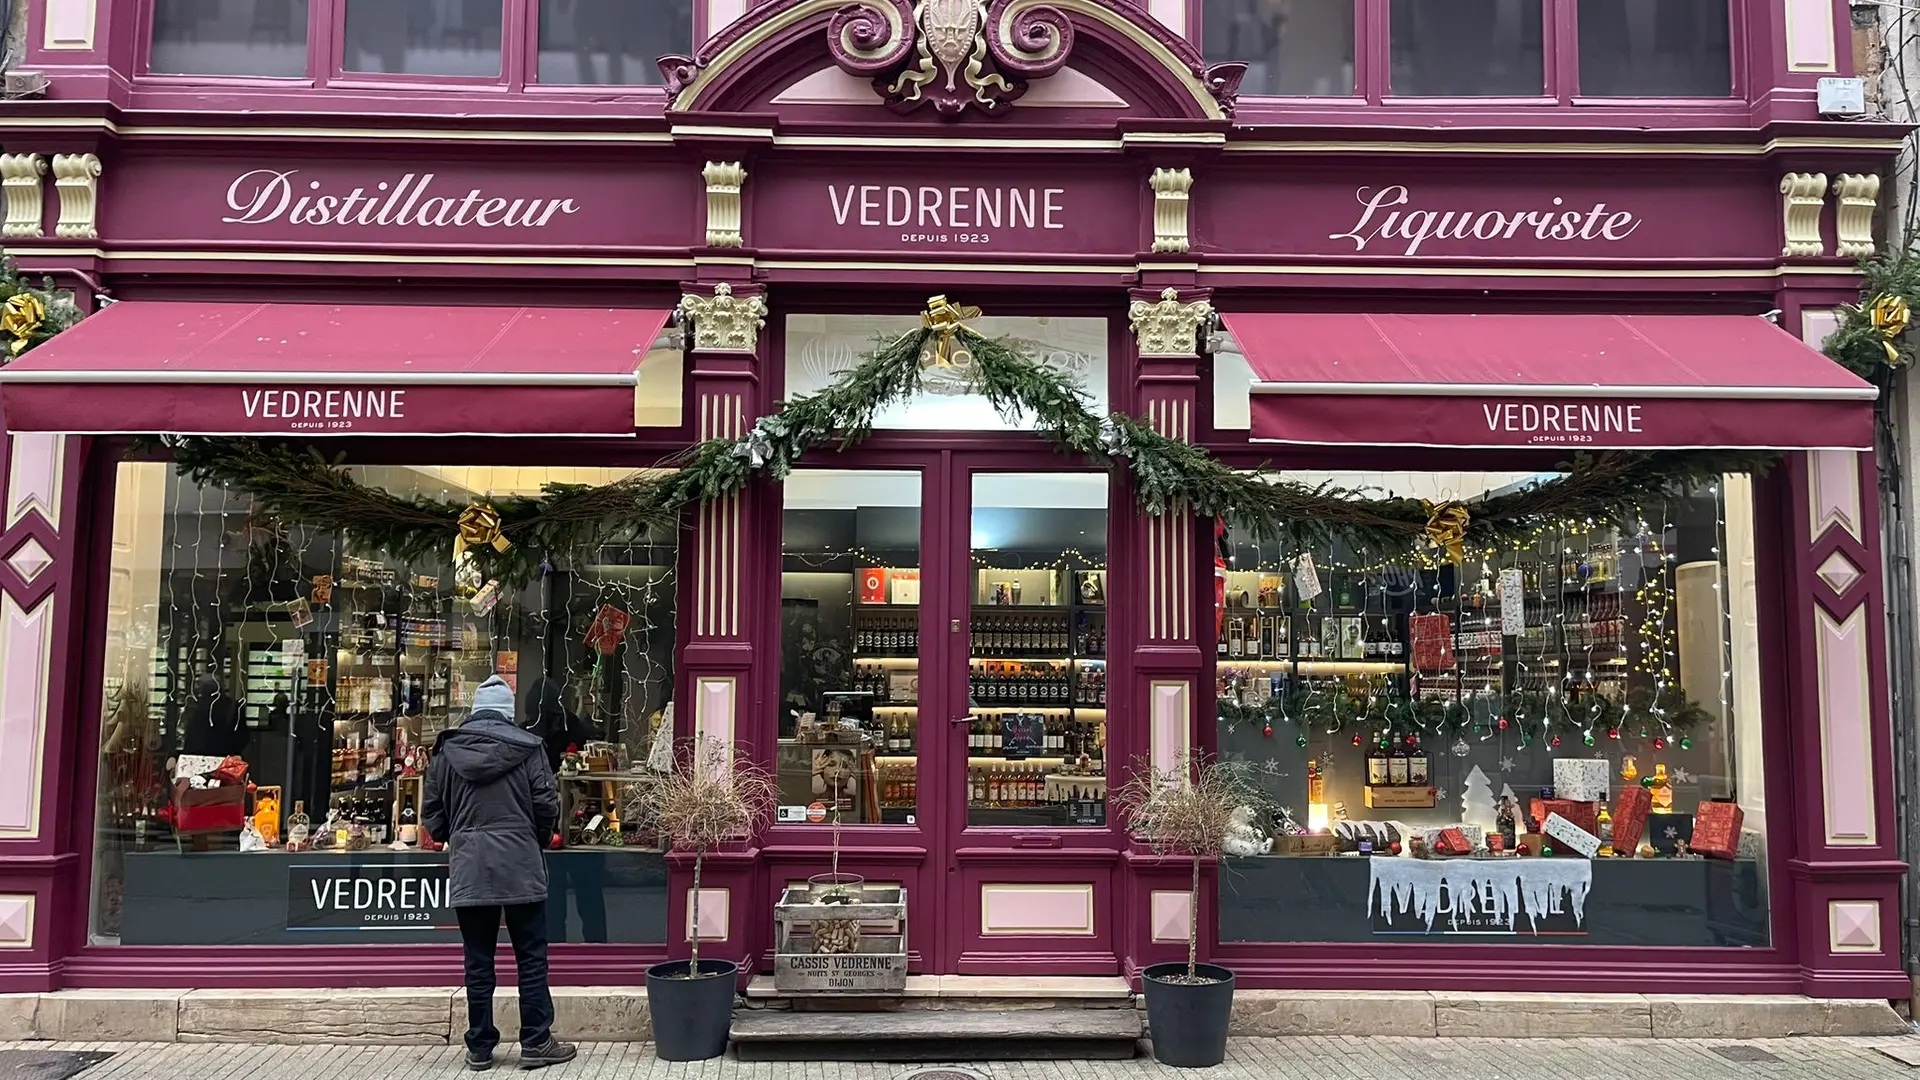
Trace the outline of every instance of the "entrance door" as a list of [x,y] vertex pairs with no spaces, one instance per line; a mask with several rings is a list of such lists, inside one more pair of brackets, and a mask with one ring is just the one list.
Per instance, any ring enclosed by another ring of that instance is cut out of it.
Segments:
[[1109,770],[1108,479],[1106,473],[1009,468],[997,457],[954,453],[945,459],[952,472],[950,520],[958,524],[944,544],[948,646],[939,651],[948,722],[945,808],[940,820],[946,876],[942,969],[961,974],[1111,974],[1117,971],[1113,911],[1119,848],[1109,824],[1106,796]]
[[781,809],[762,852],[776,888],[827,872],[837,845],[841,873],[908,887],[911,968],[921,974],[1113,974],[1118,970],[1112,912],[1120,846],[1107,823],[1108,484],[1106,474],[1031,468],[1055,460],[1048,454],[945,452],[847,455],[864,467],[796,470],[785,484],[781,548],[779,742],[776,753]]

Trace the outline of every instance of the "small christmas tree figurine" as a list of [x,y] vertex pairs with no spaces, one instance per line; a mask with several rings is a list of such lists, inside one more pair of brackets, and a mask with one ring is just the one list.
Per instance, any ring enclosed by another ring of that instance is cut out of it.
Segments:
[[1464,789],[1461,796],[1462,814],[1461,820],[1466,823],[1480,825],[1489,831],[1497,828],[1496,808],[1489,778],[1476,764],[1464,778]]

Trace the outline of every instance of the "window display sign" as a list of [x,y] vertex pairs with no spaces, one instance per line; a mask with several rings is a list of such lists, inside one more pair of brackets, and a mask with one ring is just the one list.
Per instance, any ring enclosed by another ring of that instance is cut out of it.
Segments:
[[293,864],[289,868],[287,926],[289,930],[320,931],[443,930],[459,926],[449,902],[449,869],[447,864],[357,864],[324,862]]
[[1584,859],[1507,858],[1430,860],[1374,857],[1370,861],[1368,909],[1373,934],[1557,936],[1586,935],[1585,905],[1592,882],[1592,864]]
[[1004,757],[1009,760],[1024,760],[1042,753],[1046,742],[1046,719],[1041,713],[1006,713],[1001,715],[1001,743]]

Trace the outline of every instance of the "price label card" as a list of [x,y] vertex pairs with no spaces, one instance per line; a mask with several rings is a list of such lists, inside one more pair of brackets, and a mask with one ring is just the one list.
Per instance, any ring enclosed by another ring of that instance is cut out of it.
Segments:
[[1506,636],[1519,636],[1524,633],[1526,625],[1524,576],[1520,568],[1501,570],[1497,587],[1501,614],[1502,634]]
[[1324,591],[1311,555],[1307,553],[1300,556],[1296,564],[1296,586],[1299,598],[1304,601],[1310,601],[1318,597]]

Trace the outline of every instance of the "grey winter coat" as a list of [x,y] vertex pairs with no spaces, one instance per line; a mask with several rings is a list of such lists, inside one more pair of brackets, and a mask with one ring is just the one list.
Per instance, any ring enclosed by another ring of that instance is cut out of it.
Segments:
[[461,727],[440,733],[425,784],[423,823],[432,837],[450,844],[450,906],[459,907],[526,904],[547,899],[549,882],[543,853],[560,817],[557,787],[539,735],[518,728],[495,711],[476,711]]

